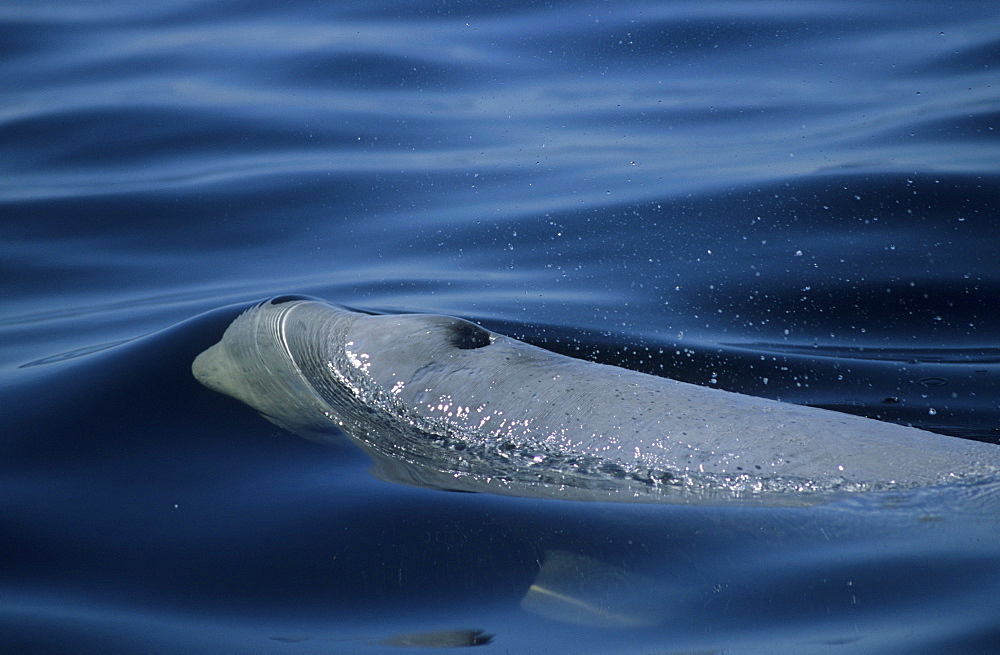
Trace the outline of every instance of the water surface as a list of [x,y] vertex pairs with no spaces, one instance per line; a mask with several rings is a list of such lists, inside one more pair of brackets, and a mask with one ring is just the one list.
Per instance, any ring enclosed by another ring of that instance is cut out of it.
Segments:
[[190,361],[251,301],[282,293],[306,293],[365,310],[450,313],[563,353],[723,388],[903,422],[958,437],[1000,443],[1000,272],[995,259],[1000,181],[999,20],[992,2],[677,2],[669,3],[289,2],[21,2],[0,6],[0,145],[0,381],[3,423],[0,439],[0,642],[5,652],[381,652],[464,641],[486,652],[987,652],[999,642],[1000,498],[995,484],[845,500],[817,508],[647,507],[450,494],[380,483],[352,447],[320,447],[275,428],[239,404],[201,388],[189,374]]

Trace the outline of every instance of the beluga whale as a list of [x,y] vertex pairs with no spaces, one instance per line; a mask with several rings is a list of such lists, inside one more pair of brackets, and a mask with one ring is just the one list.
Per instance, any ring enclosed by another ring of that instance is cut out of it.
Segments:
[[438,489],[579,500],[682,503],[760,502],[782,504],[809,504],[845,494],[885,491],[995,479],[1000,471],[1000,447],[842,413],[724,391],[563,356],[487,330],[469,321],[441,315],[362,313],[299,295],[266,300],[248,309],[228,326],[220,342],[196,356],[191,371],[204,386],[242,401],[280,427],[315,441],[342,440],[345,435],[370,455],[379,478]]

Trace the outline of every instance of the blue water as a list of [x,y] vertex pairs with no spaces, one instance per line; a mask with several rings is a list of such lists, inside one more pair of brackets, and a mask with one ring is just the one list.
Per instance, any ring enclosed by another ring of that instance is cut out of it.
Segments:
[[[1000,645],[1000,488],[995,484],[845,500],[814,508],[636,506],[508,498],[407,488],[375,480],[355,448],[319,446],[283,432],[238,403],[199,387],[189,364],[249,302],[280,293],[305,293],[365,310],[449,313],[563,353],[727,389],[903,422],[962,438],[1000,443],[1000,82],[1000,22],[994,2],[453,2],[269,2],[8,0],[0,8],[0,646],[4,653],[204,652],[285,653],[407,652],[414,641],[439,649],[451,638],[487,653],[795,652],[800,653],[986,653]],[[563,602],[532,604],[532,584]]]

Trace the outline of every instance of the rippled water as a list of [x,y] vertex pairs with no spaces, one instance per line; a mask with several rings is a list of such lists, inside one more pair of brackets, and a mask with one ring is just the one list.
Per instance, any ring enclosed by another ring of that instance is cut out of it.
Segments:
[[237,403],[199,387],[189,364],[248,302],[280,293],[305,293],[366,310],[447,313],[570,355],[748,393],[900,421],[959,437],[1000,443],[1000,269],[996,262],[1000,188],[1000,22],[993,2],[681,2],[665,3],[287,2],[14,2],[0,6],[0,304],[0,378],[3,424],[0,434],[0,648],[6,652],[370,652],[460,643],[498,652],[987,652],[1000,641],[997,485],[851,499],[817,508],[637,507],[454,494],[395,486],[369,476],[364,456],[349,447],[322,447],[282,432]]

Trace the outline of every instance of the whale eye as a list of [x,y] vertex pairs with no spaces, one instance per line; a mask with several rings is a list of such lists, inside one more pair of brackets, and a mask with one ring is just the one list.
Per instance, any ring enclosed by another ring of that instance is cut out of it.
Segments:
[[449,339],[452,345],[459,349],[468,350],[480,348],[490,345],[492,341],[490,332],[472,323],[464,321],[457,321],[449,325]]

